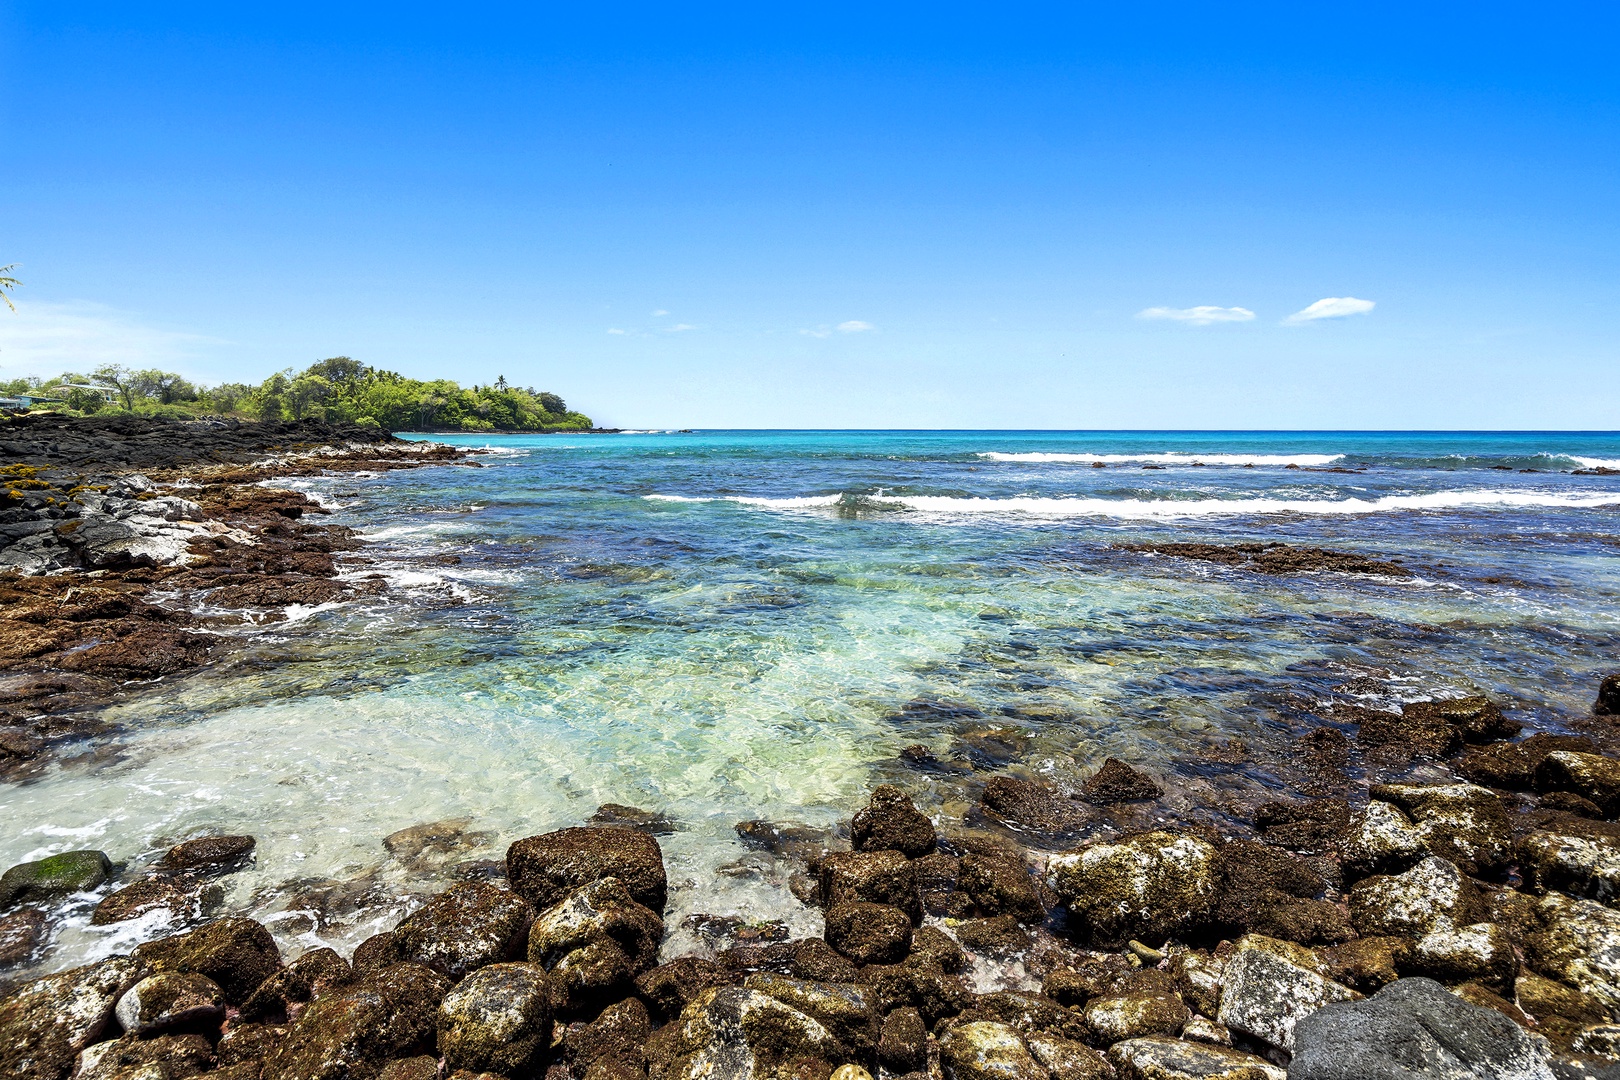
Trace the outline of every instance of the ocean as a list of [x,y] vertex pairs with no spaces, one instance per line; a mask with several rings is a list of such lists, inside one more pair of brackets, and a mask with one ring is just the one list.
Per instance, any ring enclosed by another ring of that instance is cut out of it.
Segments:
[[[1620,433],[660,431],[611,435],[431,436],[490,451],[468,466],[290,480],[373,543],[353,576],[383,575],[388,593],[244,626],[245,647],[202,673],[155,687],[107,711],[119,730],[29,782],[0,788],[0,864],[91,846],[134,865],[203,830],[257,835],[258,866],[223,880],[227,908],[263,919],[289,947],[351,946],[451,880],[484,874],[512,839],[584,821],[602,804],[623,804],[666,815],[672,929],[693,912],[785,921],[796,934],[815,933],[819,918],[790,895],[790,863],[742,844],[734,825],[750,818],[836,828],[879,782],[897,782],[944,822],[970,815],[986,777],[1010,773],[1072,789],[1110,755],[1162,776],[1181,805],[1218,809],[1299,794],[1309,786],[1292,746],[1336,701],[1388,709],[1416,699],[1486,693],[1535,730],[1556,730],[1589,710],[1600,674],[1620,668],[1620,474]],[[1160,542],[1286,542],[1397,560],[1410,574],[1272,574],[1133,548]],[[87,895],[47,962],[58,969],[163,933],[162,914],[107,928],[89,926]],[[443,823],[428,846],[383,838],[422,823]]]

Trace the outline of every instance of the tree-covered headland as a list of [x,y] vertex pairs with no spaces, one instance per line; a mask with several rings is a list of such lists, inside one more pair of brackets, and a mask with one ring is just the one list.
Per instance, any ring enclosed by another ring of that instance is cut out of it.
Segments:
[[509,385],[503,376],[488,386],[463,387],[449,379],[422,381],[368,366],[346,356],[320,360],[300,373],[288,368],[257,384],[229,383],[212,386],[196,385],[176,374],[155,369],[136,370],[106,364],[87,373],[67,372],[54,379],[26,378],[0,383],[0,395],[53,399],[33,407],[84,416],[120,412],[180,419],[212,415],[269,421],[312,419],[375,425],[391,431],[572,431],[592,428],[591,418],[568,409],[560,395]]

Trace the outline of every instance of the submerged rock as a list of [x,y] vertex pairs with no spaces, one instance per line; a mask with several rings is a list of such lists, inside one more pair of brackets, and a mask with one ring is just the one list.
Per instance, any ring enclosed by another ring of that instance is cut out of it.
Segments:
[[11,867],[0,878],[0,910],[20,902],[51,899],[68,894],[90,890],[106,881],[112,870],[111,862],[104,852],[93,850],[81,850],[62,853]]
[[507,1075],[524,1075],[539,1064],[550,1044],[552,1032],[551,987],[548,976],[538,965],[523,963],[499,963],[479,968],[443,997],[436,1019],[437,1047],[449,1068],[494,1072]]
[[988,781],[981,797],[981,804],[987,818],[1020,832],[1058,841],[1071,840],[1097,819],[1097,812],[1089,806],[1067,797],[1050,786],[999,775]]
[[661,849],[654,837],[639,831],[614,827],[577,827],[519,840],[507,852],[507,876],[513,890],[540,909],[552,906],[579,888],[608,877],[617,878],[635,901],[661,915],[666,905],[667,883]]
[[45,913],[36,908],[24,907],[0,916],[0,970],[25,964],[34,958],[48,937],[48,927]]
[[1096,944],[1118,948],[1133,938],[1155,943],[1190,931],[1206,923],[1218,894],[1220,863],[1219,851],[1210,843],[1189,835],[1161,831],[1142,834],[1114,844],[1099,844],[1055,856],[1048,863],[1048,882]]
[[1467,1003],[1430,979],[1402,979],[1363,1001],[1331,1004],[1296,1024],[1294,1054],[1288,1074],[1290,1080],[1404,1080],[1416,1076],[1450,1080],[1554,1080],[1548,1051],[1517,1024],[1495,1011]]
[[78,1053],[99,1039],[112,1021],[117,1000],[140,978],[141,964],[128,958],[119,957],[32,980],[0,999],[0,1075],[17,1080],[63,1080],[71,1072]]
[[1080,799],[1093,805],[1104,806],[1123,802],[1155,800],[1163,793],[1158,784],[1145,773],[1111,757],[1081,786]]
[[856,851],[897,851],[909,858],[916,858],[930,854],[935,849],[936,835],[932,822],[916,808],[911,799],[896,786],[885,784],[873,789],[868,805],[854,815],[851,825],[851,840]]
[[95,925],[108,925],[141,917],[153,911],[165,911],[174,922],[186,923],[202,919],[217,910],[224,901],[223,890],[216,884],[186,876],[174,878],[159,877],[143,878],[105,897],[92,912],[91,922]]

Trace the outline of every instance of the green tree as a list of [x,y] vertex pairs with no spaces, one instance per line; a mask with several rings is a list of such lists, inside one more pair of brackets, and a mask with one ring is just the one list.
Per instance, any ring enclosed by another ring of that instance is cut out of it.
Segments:
[[113,364],[105,364],[92,371],[92,377],[101,383],[116,390],[121,398],[127,411],[133,411],[134,406],[135,380],[136,374],[121,365]]
[[15,312],[16,310],[9,293],[22,284],[18,279],[9,276],[9,272],[15,269],[17,264],[9,264],[0,268],[0,297],[11,311]]

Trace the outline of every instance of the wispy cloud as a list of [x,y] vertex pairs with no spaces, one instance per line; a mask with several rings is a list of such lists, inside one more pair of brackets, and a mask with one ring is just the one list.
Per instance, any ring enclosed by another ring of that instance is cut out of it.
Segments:
[[650,312],[650,315],[654,317],[662,317],[671,314],[667,309],[656,309]]
[[1251,321],[1256,317],[1254,311],[1241,307],[1226,307],[1205,305],[1181,309],[1160,306],[1145,309],[1136,315],[1140,319],[1173,321],[1196,326],[1210,325],[1215,323]]
[[696,325],[682,323],[678,323],[674,325],[666,328],[666,332],[674,333],[678,332],[693,331],[699,329]]
[[1375,302],[1351,297],[1327,297],[1319,300],[1283,320],[1287,324],[1299,324],[1324,319],[1338,318],[1371,312],[1375,306]]
[[626,330],[619,328],[610,328],[605,331],[609,335],[626,335]]
[[840,323],[836,328],[839,332],[848,333],[855,333],[875,330],[877,328],[873,324],[859,320],[850,320]]
[[86,301],[63,303],[34,302],[19,304],[16,315],[0,309],[0,365],[13,374],[55,375],[64,370],[84,371],[103,364],[121,364],[132,367],[182,367],[205,347],[229,344],[220,339],[194,333],[164,329],[144,324],[131,313]]

